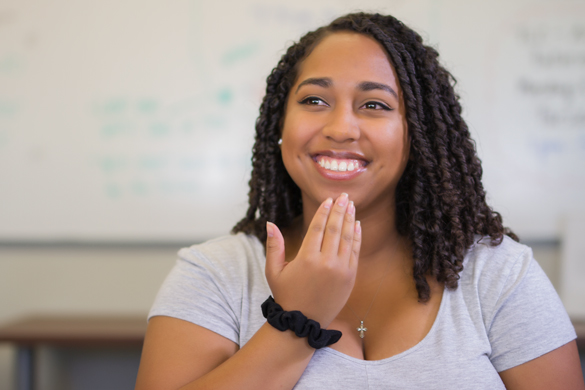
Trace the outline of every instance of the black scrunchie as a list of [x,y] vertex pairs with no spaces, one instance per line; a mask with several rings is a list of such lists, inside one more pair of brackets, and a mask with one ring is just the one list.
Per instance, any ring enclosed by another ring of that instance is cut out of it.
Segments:
[[273,297],[269,296],[266,301],[262,304],[262,312],[268,323],[280,331],[291,330],[299,337],[308,337],[308,343],[312,348],[319,349],[335,343],[342,337],[342,331],[334,330],[321,329],[320,324],[316,321],[309,319],[299,311],[284,311],[280,305],[274,301]]

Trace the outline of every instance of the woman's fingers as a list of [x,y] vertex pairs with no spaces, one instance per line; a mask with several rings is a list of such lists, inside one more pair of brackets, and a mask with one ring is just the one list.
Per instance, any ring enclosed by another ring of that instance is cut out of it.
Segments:
[[350,256],[354,242],[355,222],[355,206],[351,200],[348,204],[344,217],[343,224],[341,230],[338,252],[339,257],[344,260],[349,261]]
[[356,262],[359,256],[359,248],[361,244],[361,229],[360,236],[356,239],[355,207],[353,202],[349,201],[348,194],[342,193],[335,202],[330,198],[323,202],[317,211],[309,227],[303,242],[301,250],[304,256],[309,255],[309,258],[317,258],[314,256],[325,256],[330,260],[343,259],[346,265],[350,262],[352,255]]
[[280,274],[286,263],[285,258],[285,250],[284,239],[278,227],[274,224],[270,222],[267,222],[266,229],[267,229],[266,252],[266,262],[265,273],[269,283]]
[[353,225],[354,227],[354,231],[353,240],[350,258],[349,263],[349,267],[352,269],[356,269],[358,264],[359,259],[359,255],[361,246],[362,234],[360,221],[356,221]]
[[324,232],[333,202],[332,198],[327,198],[320,206],[310,224],[302,245],[302,251],[306,251],[309,253],[319,253],[321,250]]
[[348,298],[354,283],[361,240],[361,236],[355,222],[355,207],[346,194],[342,194],[335,202],[330,198],[323,202],[315,213],[296,258],[291,263],[284,263],[284,241],[277,227],[267,223],[266,274],[269,285],[276,300],[287,310],[299,310],[309,317],[318,321],[326,326],[339,312]]
[[323,236],[323,243],[321,249],[321,253],[334,256],[338,255],[341,237],[349,203],[348,194],[342,193],[337,199],[331,208],[331,212],[328,219]]

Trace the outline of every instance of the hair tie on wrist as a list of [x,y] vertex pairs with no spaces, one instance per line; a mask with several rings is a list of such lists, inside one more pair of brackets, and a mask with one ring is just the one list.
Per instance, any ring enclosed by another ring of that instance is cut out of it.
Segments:
[[315,349],[319,349],[335,343],[342,337],[342,331],[334,330],[321,329],[320,324],[316,321],[309,319],[299,311],[284,311],[280,305],[274,301],[273,297],[269,296],[266,301],[262,304],[262,315],[266,318],[268,323],[280,331],[291,330],[299,337],[307,337],[309,345]]

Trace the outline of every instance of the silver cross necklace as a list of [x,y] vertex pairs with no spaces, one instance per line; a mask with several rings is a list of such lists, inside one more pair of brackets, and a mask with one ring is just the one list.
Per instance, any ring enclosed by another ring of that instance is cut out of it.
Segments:
[[384,280],[387,273],[381,278],[381,279],[380,283],[375,294],[365,315],[363,319],[364,320],[361,320],[350,306],[348,302],[347,306],[354,315],[360,322],[360,327],[356,328],[357,330],[360,334],[360,338],[364,338],[365,337],[365,333],[367,329],[364,325],[364,321],[365,321],[369,313],[378,294],[382,284],[383,280]]
[[[360,338],[365,338],[365,333],[368,329],[364,326],[364,322],[366,319],[380,290],[383,282],[386,276],[388,275],[390,266],[390,261],[387,266],[388,268],[384,275],[381,279],[375,294],[366,313],[363,318],[363,320],[359,318],[359,317],[347,302],[347,306],[353,314],[360,322],[360,326],[356,329],[359,333]],[[395,249],[398,244],[398,240],[394,247]]]

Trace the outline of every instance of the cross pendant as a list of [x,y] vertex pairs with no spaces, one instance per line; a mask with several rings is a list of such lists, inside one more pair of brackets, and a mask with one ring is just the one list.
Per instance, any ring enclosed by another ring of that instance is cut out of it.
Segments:
[[363,339],[365,335],[364,334],[365,331],[367,331],[367,328],[364,327],[363,321],[360,321],[361,323],[359,328],[357,328],[357,331],[360,332],[360,338],[362,338]]

